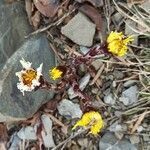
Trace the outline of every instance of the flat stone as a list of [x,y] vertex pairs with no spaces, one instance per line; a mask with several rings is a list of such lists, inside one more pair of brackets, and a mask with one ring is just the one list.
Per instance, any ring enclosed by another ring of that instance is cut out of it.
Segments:
[[77,44],[84,46],[88,46],[88,47],[92,46],[93,42],[94,35],[95,33],[95,29],[96,25],[91,22],[86,16],[79,12],[78,14],[69,21],[67,25],[66,25],[61,28],[61,33],[63,34]]
[[137,148],[132,144],[125,138],[124,138],[120,140],[117,139],[114,134],[110,133],[106,133],[100,140],[99,145],[99,149],[102,150],[137,150]]
[[71,119],[76,118],[81,118],[82,114],[82,112],[80,108],[79,104],[76,104],[69,100],[65,99],[63,99],[59,104],[57,108],[60,114],[65,117],[68,118],[73,118]]
[[[27,17],[24,6],[25,7],[23,2],[12,2],[14,3],[0,5],[0,44],[0,70],[5,63],[12,55],[27,39],[24,38],[24,36],[29,34],[32,31],[27,19]],[[2,4],[2,1],[0,0],[1,2]]]
[[135,84],[135,86],[132,86],[124,91],[122,94],[122,96],[118,99],[123,102],[125,106],[126,105],[127,106],[132,104],[136,102],[137,102],[138,98],[138,88]]
[[[90,74],[88,73],[86,74],[85,75],[85,76],[80,79],[79,83],[79,87],[81,91],[83,91],[89,82],[90,80]],[[68,94],[70,99],[72,99],[78,96],[78,94],[74,92],[74,91],[72,87],[71,86],[68,90]]]
[[18,137],[23,140],[36,140],[37,138],[36,133],[36,129],[33,128],[35,127],[29,126],[25,127],[23,127],[17,134]]
[[55,144],[53,139],[52,130],[52,122],[48,115],[42,115],[41,118],[44,129],[41,133],[44,145],[46,148],[50,148],[55,147]]
[[150,0],[145,0],[144,3],[143,3],[139,6],[141,7],[149,13],[150,13],[150,6],[149,8],[150,4]]
[[17,135],[17,133],[14,133],[11,137],[9,141],[10,145],[8,149],[9,150],[19,150],[21,142],[21,140]]
[[112,93],[109,94],[105,96],[104,97],[104,101],[106,104],[113,105],[115,104],[116,100]]
[[17,86],[18,78],[14,74],[19,71],[23,68],[22,67],[19,61],[22,57],[27,61],[29,61],[33,63],[32,67],[36,68],[39,67],[41,63],[45,63],[43,65],[43,70],[42,72],[45,79],[49,80],[48,71],[55,63],[53,54],[49,47],[48,40],[47,42],[46,36],[42,35],[38,35],[40,36],[33,37],[28,40],[15,52],[12,55],[6,62],[4,66],[0,72],[0,115],[0,122],[13,120],[14,119],[19,119],[29,117],[36,112],[39,107],[53,97],[53,93],[45,90],[39,90],[31,92],[26,92],[24,97],[22,94],[18,89]]
[[125,33],[127,36],[132,35],[134,35],[134,42],[133,40],[132,44],[137,45],[138,45],[138,34],[133,30],[136,29],[137,29],[137,24],[133,21],[128,19],[127,21],[126,19],[125,26]]

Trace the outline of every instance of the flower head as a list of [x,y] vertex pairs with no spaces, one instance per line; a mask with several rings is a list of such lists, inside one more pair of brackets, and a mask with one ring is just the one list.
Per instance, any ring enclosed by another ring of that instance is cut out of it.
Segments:
[[53,68],[53,69],[49,71],[50,77],[54,80],[58,79],[62,77],[63,73],[59,68],[60,67],[57,67]]
[[40,78],[42,75],[42,68],[43,64],[41,64],[39,68],[36,69],[38,70],[36,70],[31,67],[32,63],[28,62],[26,62],[23,58],[21,61],[20,59],[20,63],[21,63],[23,68],[20,72],[16,72],[16,76],[20,77],[19,78],[19,81],[21,82],[17,83],[18,90],[19,89],[23,94],[24,96],[24,91],[31,91],[35,89],[35,87],[41,86],[39,85],[41,84],[39,80],[40,80]]
[[108,47],[108,51],[115,55],[120,56],[124,56],[126,53],[128,48],[127,46],[129,42],[133,41],[133,40],[132,36],[126,37],[124,36],[122,32],[114,32],[112,31],[109,35],[107,39]]
[[104,123],[100,114],[98,113],[100,112],[91,111],[86,113],[82,116],[81,120],[80,120],[76,123],[72,129],[74,130],[75,128],[79,126],[86,127],[91,126],[90,129],[90,133],[95,134],[93,135],[97,135],[100,131],[101,129],[104,125]]

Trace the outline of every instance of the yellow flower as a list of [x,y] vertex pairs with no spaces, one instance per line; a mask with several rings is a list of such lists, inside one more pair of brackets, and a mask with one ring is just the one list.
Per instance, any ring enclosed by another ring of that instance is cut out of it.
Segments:
[[74,130],[75,128],[79,126],[86,127],[91,126],[90,129],[90,133],[95,134],[93,135],[97,135],[100,131],[101,129],[104,125],[104,123],[100,114],[98,113],[100,112],[91,111],[86,113],[82,116],[81,120],[80,120],[76,123],[72,129]]
[[40,86],[41,82],[40,84],[40,78],[42,75],[42,68],[43,64],[40,65],[39,68],[36,69],[36,70],[31,67],[32,63],[28,62],[27,62],[23,59],[19,61],[21,62],[19,63],[21,63],[23,68],[20,72],[16,72],[16,76],[18,76],[20,82],[18,84],[17,82],[17,87],[23,94],[24,96],[24,91],[31,91],[35,89],[36,87]]
[[49,71],[49,73],[52,79],[55,80],[61,77],[62,77],[63,72],[61,71],[56,67],[54,68],[53,69]]
[[129,42],[133,41],[133,40],[132,36],[126,37],[124,36],[122,32],[114,32],[112,31],[109,35],[107,39],[108,47],[108,51],[115,55],[120,56],[124,56],[126,53],[128,48],[127,46]]

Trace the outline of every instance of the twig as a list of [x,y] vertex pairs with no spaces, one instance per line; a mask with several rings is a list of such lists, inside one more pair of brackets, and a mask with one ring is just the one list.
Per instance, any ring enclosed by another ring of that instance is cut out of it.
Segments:
[[33,32],[26,36],[24,37],[26,38],[31,37],[29,36],[34,35],[45,31],[54,26],[58,25],[63,22],[63,20],[75,11],[75,9],[72,10],[72,11],[65,14],[64,13],[64,17],[63,15],[60,19],[53,23],[43,28],[37,30]]
[[90,127],[89,127],[85,129],[82,129],[82,130],[78,132],[73,135],[72,135],[68,138],[60,143],[55,147],[51,150],[56,150],[61,146],[67,143],[73,139],[74,138],[81,134],[90,129]]
[[102,65],[93,79],[90,84],[91,85],[93,85],[97,80],[100,76],[104,69],[105,64],[102,64]]

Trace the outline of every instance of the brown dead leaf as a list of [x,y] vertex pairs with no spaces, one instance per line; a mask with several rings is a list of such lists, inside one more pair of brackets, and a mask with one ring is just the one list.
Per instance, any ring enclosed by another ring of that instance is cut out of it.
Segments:
[[0,123],[0,150],[6,150],[6,145],[8,137],[7,128],[5,124],[4,123]]
[[103,0],[75,0],[80,3],[87,2],[91,3],[92,5],[96,7],[100,7],[103,6]]
[[3,141],[7,141],[8,136],[7,132],[7,128],[5,124],[4,123],[0,123],[0,141],[2,142]]
[[102,18],[100,14],[97,9],[87,4],[84,5],[79,8],[79,10],[90,18],[96,25],[97,30],[100,30],[98,31],[102,30]]
[[31,18],[31,23],[36,30],[39,26],[41,18],[40,13],[41,12],[37,11],[35,13]]
[[139,117],[137,121],[133,127],[131,131],[131,134],[135,132],[144,119],[146,115],[150,113],[150,111],[145,111],[147,112],[142,113]]
[[25,6],[27,14],[29,21],[29,22],[32,26],[31,20],[32,12],[32,1],[30,0],[25,0]]
[[39,11],[40,13],[47,17],[54,17],[58,9],[58,0],[33,0],[35,6]]

